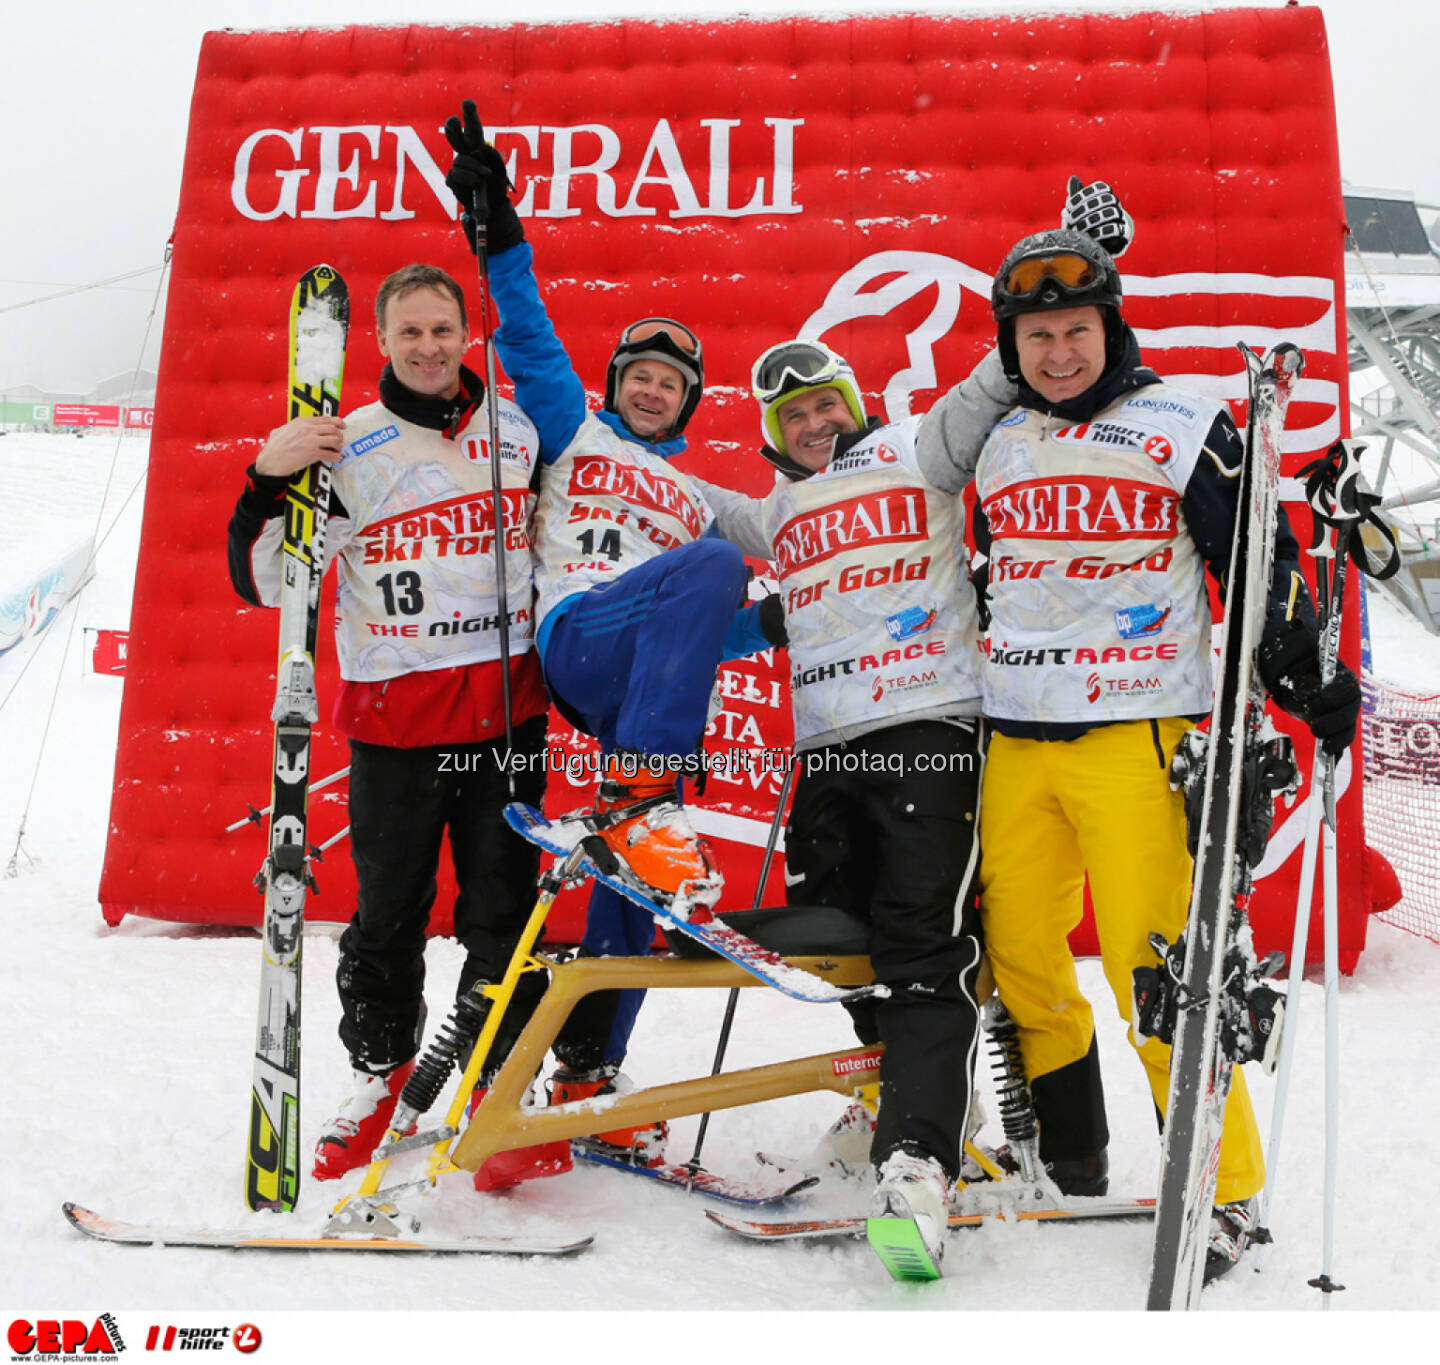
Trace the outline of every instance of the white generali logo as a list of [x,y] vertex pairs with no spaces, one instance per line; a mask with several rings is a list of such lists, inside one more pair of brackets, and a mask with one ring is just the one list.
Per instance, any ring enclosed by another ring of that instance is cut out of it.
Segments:
[[[800,213],[803,207],[794,201],[794,138],[803,118],[765,117],[750,121],[754,137],[762,125],[771,150],[771,172],[738,184],[731,165],[732,134],[746,123],[738,118],[700,118],[697,127],[675,127],[663,117],[654,123],[643,146],[625,144],[614,129],[599,123],[565,126],[525,125],[492,128],[487,133],[506,156],[511,180],[524,188],[515,208],[521,217],[558,218],[580,216],[583,206],[571,201],[580,182],[591,182],[598,212],[609,217],[725,218]],[[459,211],[443,177],[451,159],[448,145],[443,150],[443,167],[411,125],[369,125],[263,128],[248,135],[235,151],[230,198],[239,213],[251,220],[376,218],[382,220],[413,219],[434,200],[452,217]],[[390,187],[386,202],[379,200],[382,180]],[[621,181],[630,183],[622,201]]]
[[[795,143],[804,118],[765,117],[654,121],[641,143],[602,123],[498,126],[488,130],[522,193],[515,207],[522,218],[564,218],[596,212],[605,217],[687,219],[801,214],[805,207],[795,201]],[[438,209],[451,218],[459,212],[443,178],[451,153],[439,145],[440,163],[412,125],[370,124],[261,128],[244,137],[234,156],[230,197],[238,213],[250,220],[366,218],[398,222]],[[1198,349],[1233,355],[1240,340],[1262,351],[1284,339],[1316,354],[1339,355],[1344,333],[1336,305],[1336,282],[1328,277],[1196,272],[1148,277],[1124,274],[1126,297],[1166,297],[1173,326],[1135,331],[1148,362],[1176,386],[1223,401],[1243,401],[1249,392],[1243,365],[1224,375],[1180,372]],[[906,363],[883,380],[884,413],[891,422],[910,416],[910,394],[939,387],[933,348],[954,328],[966,290],[989,302],[993,267],[981,270],[941,253],[889,249],[869,255],[839,275],[796,335],[820,341],[828,330],[865,318],[883,318],[922,294],[931,300],[929,309],[905,336]],[[1327,413],[1311,427],[1286,429],[1286,452],[1322,450],[1340,435],[1338,382],[1301,378],[1294,393],[1295,403],[1324,405]],[[743,141],[752,154],[757,137],[769,142],[769,174],[735,175],[733,148]],[[1278,303],[1299,300],[1314,303],[1303,323],[1270,317]],[[1243,322],[1214,326],[1217,297]],[[1171,454],[1159,445],[1148,452],[1162,465]],[[1167,350],[1188,353],[1168,364]]]
[[[1165,297],[1172,326],[1133,329],[1148,363],[1176,387],[1221,401],[1243,402],[1249,391],[1243,363],[1223,375],[1183,372],[1199,349],[1234,357],[1241,341],[1262,351],[1286,340],[1315,355],[1338,356],[1345,333],[1336,305],[1336,282],[1327,276],[1274,276],[1241,272],[1199,272],[1145,277],[1123,271],[1126,297]],[[884,381],[882,393],[886,419],[893,422],[909,416],[912,392],[939,388],[934,348],[955,326],[966,290],[989,304],[992,274],[940,253],[890,249],[869,255],[838,276],[823,301],[796,332],[799,337],[822,341],[829,330],[867,318],[883,318],[918,297],[931,300],[929,309],[905,336],[906,363]],[[1340,436],[1339,384],[1332,380],[1300,378],[1294,393],[1294,403],[1323,405],[1324,413],[1311,427],[1297,426],[1293,415],[1282,448],[1289,453],[1322,450]],[[1242,321],[1214,326],[1217,298]],[[1165,442],[1146,450],[1162,466],[1173,453]],[[1305,320],[1291,324],[1298,302]],[[946,385],[962,376],[946,375]]]

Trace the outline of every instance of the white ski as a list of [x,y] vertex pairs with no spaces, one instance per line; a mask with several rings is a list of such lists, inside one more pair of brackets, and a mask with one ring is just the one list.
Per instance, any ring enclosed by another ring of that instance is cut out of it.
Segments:
[[118,1244],[232,1250],[491,1254],[525,1256],[567,1256],[586,1250],[595,1240],[589,1235],[566,1241],[548,1241],[518,1237],[466,1236],[434,1240],[419,1235],[359,1230],[338,1234],[259,1233],[250,1231],[168,1227],[111,1220],[69,1201],[61,1205],[65,1218],[75,1229],[94,1239]]

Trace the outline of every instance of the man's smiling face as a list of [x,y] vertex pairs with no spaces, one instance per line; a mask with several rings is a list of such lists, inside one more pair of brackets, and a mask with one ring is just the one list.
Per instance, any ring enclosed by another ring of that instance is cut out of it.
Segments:
[[782,403],[776,415],[786,454],[813,473],[824,469],[830,460],[836,435],[857,432],[859,428],[840,390],[831,385],[801,394]]
[[1020,369],[1027,384],[1049,402],[1058,403],[1080,395],[1098,381],[1105,369],[1106,338],[1103,318],[1098,306],[1087,306],[1022,314],[1015,318],[1015,341]]
[[662,361],[646,358],[631,363],[623,372],[615,399],[615,405],[619,415],[630,430],[646,441],[661,441],[668,437],[674,425],[685,396],[685,379],[679,369]]
[[457,302],[448,294],[429,287],[421,287],[387,301],[384,328],[378,339],[380,352],[390,360],[397,379],[412,392],[428,397],[450,399],[460,392],[460,368],[469,339]]

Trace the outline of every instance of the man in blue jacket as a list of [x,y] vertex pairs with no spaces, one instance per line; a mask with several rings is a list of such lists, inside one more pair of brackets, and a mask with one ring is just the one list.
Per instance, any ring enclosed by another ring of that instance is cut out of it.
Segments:
[[[540,299],[531,250],[509,198],[504,160],[486,141],[473,101],[464,101],[464,119],[449,119],[445,131],[456,154],[447,181],[459,200],[472,250],[477,242],[472,205],[483,202],[489,284],[503,321],[495,336],[501,361],[539,432],[542,471],[535,527],[536,642],[551,697],[565,718],[601,743],[602,769],[596,810],[612,817],[601,832],[628,877],[683,912],[706,914],[718,900],[723,879],[676,796],[679,778],[701,774],[700,749],[719,663],[768,646],[756,607],[743,611],[748,575],[741,552],[716,537],[712,510],[696,482],[670,464],[687,447],[683,432],[704,391],[700,338],[676,320],[651,316],[624,328],[607,368],[604,407],[595,412]],[[576,1010],[556,1044],[555,1104],[612,1092],[643,991],[593,994]],[[649,914],[602,887],[591,898],[582,950],[593,955],[645,954],[655,934]],[[598,1140],[647,1160],[665,1136],[664,1123],[600,1134]]]

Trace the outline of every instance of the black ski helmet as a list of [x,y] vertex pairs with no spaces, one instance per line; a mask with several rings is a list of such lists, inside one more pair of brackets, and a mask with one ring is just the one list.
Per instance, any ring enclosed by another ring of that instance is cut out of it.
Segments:
[[634,322],[623,331],[610,359],[607,370],[604,410],[618,414],[616,402],[623,372],[630,364],[643,359],[655,360],[674,367],[681,373],[685,388],[680,407],[670,433],[672,438],[680,434],[693,414],[703,394],[703,354],[700,340],[689,328],[671,318],[649,317]]
[[992,284],[992,312],[996,322],[999,348],[1005,372],[1012,380],[1019,377],[1018,355],[1014,343],[1014,318],[1023,314],[1090,306],[1101,307],[1107,339],[1107,363],[1114,358],[1109,354],[1119,333],[1122,280],[1111,256],[1088,235],[1074,228],[1050,229],[1021,239],[1007,254]]

